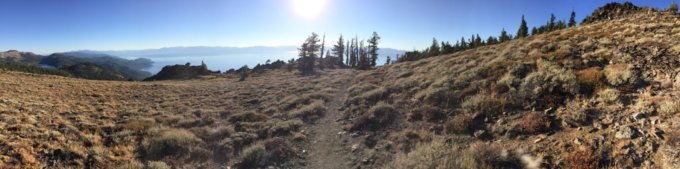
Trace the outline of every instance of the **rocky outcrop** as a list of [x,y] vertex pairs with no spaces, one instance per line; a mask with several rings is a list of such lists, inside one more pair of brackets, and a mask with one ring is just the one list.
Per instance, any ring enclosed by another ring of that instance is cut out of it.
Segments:
[[613,2],[605,5],[597,9],[589,16],[584,19],[582,23],[585,24],[592,23],[598,21],[610,20],[620,18],[636,12],[646,8],[643,8],[636,6],[630,2],[626,2],[622,4],[617,2]]
[[182,80],[195,79],[201,76],[209,75],[213,73],[212,71],[208,70],[205,64],[198,66],[192,66],[188,63],[184,65],[172,65],[166,66],[157,74],[149,78],[145,79],[145,81],[168,80]]

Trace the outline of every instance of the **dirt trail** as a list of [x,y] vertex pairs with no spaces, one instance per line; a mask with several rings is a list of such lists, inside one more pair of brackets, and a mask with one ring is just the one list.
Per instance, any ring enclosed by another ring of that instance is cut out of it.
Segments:
[[340,123],[335,120],[341,118],[342,114],[341,108],[343,107],[343,103],[347,95],[347,90],[350,84],[347,80],[340,87],[333,98],[330,99],[325,116],[318,120],[315,125],[310,128],[310,139],[309,152],[307,156],[308,164],[306,168],[311,169],[344,169],[351,168],[351,155],[342,138],[347,136],[338,134],[343,131]]

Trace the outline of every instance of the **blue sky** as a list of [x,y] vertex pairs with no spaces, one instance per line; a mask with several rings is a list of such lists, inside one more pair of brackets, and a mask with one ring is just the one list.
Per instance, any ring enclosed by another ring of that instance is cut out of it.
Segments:
[[[573,8],[577,13],[577,20],[581,20],[596,8],[610,1],[600,0],[490,0],[483,1],[457,0],[327,0],[322,12],[312,18],[302,17],[295,11],[291,0],[1,0],[0,5],[0,20],[2,24],[0,31],[0,50],[16,49],[44,54],[48,53],[86,49],[97,50],[111,50],[142,49],[181,46],[273,46],[298,45],[312,32],[326,34],[329,42],[335,41],[339,35],[366,37],[376,30],[382,38],[381,46],[407,50],[426,48],[434,37],[440,40],[453,41],[478,33],[484,38],[490,35],[497,36],[502,27],[514,34],[519,24],[521,15],[525,15],[530,27],[544,23],[548,20],[550,13],[554,13],[558,19],[567,19]],[[637,0],[632,2],[637,5],[665,8],[672,0]]]

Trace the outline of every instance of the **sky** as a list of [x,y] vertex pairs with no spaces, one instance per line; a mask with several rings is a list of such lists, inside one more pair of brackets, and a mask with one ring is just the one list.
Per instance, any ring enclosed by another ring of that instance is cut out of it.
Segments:
[[[1,0],[0,5],[0,50],[14,49],[42,54],[79,50],[126,50],[184,46],[230,46],[235,47],[258,46],[279,46],[300,45],[311,32],[327,35],[327,44],[332,44],[341,35],[365,39],[375,30],[382,38],[381,47],[409,50],[427,48],[434,37],[441,41],[456,41],[462,36],[468,37],[473,34],[480,34],[484,39],[490,35],[497,36],[502,28],[514,35],[519,25],[521,16],[525,15],[529,27],[545,24],[552,12],[559,19],[567,20],[571,11],[576,11],[579,22],[597,8],[611,1],[605,0],[403,0]],[[672,0],[632,0],[635,5],[666,8]]]

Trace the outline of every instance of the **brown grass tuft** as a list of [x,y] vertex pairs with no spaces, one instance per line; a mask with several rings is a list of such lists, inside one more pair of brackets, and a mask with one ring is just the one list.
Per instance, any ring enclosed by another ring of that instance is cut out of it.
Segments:
[[524,117],[522,119],[519,125],[523,130],[525,132],[529,134],[535,134],[548,131],[550,130],[550,126],[551,124],[550,119],[544,115],[538,112],[530,112]]

